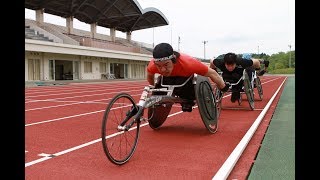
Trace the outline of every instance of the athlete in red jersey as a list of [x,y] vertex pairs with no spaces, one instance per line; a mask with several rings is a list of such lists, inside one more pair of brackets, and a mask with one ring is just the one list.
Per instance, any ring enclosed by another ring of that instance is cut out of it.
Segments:
[[[154,47],[153,54],[153,58],[150,62],[147,68],[147,79],[150,85],[155,85],[155,87],[159,88],[161,84],[154,84],[154,75],[157,73],[163,76],[165,81],[170,84],[181,84],[180,78],[184,83],[183,79],[189,77],[195,73],[203,76],[208,77],[217,84],[218,88],[225,92],[229,89],[229,85],[226,85],[221,76],[214,70],[210,68],[195,58],[185,54],[181,53],[175,52],[170,44],[166,43],[161,43]],[[192,81],[189,80],[184,86],[174,92],[174,94],[180,97],[188,99],[194,99],[194,90],[193,86]],[[194,102],[182,104],[182,110],[185,111],[191,112]]]
[[195,73],[204,76],[209,77],[212,81],[216,83],[219,89],[223,91],[227,91],[229,87],[225,84],[221,76],[214,70],[210,68],[195,58],[185,54],[181,53],[175,52],[170,44],[166,43],[161,43],[154,47],[153,54],[153,58],[150,62],[147,68],[147,79],[150,85],[154,85],[154,77],[155,73],[161,74],[166,77],[173,76],[177,76],[188,77]]

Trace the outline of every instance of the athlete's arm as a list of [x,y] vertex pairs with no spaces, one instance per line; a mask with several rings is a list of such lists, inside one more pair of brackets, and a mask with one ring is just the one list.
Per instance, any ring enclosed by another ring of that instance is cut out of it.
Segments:
[[226,88],[224,87],[226,86],[225,83],[220,75],[214,70],[210,68],[208,68],[208,72],[203,76],[209,77],[212,81],[216,83],[219,88],[220,89]]
[[147,80],[149,84],[150,85],[154,85],[154,74],[153,74],[149,72],[147,72]]
[[213,61],[215,60],[213,59],[211,60],[210,61],[210,68],[215,70],[216,71],[217,71],[217,67],[215,65]]
[[252,59],[253,63],[252,67],[253,66],[256,70],[256,68],[260,68],[260,61],[257,59]]

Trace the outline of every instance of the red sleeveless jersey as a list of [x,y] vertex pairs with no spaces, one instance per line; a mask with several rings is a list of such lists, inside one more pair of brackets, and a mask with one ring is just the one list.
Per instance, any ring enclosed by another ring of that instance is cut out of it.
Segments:
[[[170,76],[179,76],[188,77],[194,73],[204,76],[208,71],[208,66],[204,64],[200,61],[195,58],[190,56],[186,54],[180,53],[180,55],[178,59],[177,57],[177,61],[174,65],[173,69]],[[155,73],[161,74],[154,63],[154,59],[152,59],[149,64],[147,68],[147,71],[152,74],[156,74]]]

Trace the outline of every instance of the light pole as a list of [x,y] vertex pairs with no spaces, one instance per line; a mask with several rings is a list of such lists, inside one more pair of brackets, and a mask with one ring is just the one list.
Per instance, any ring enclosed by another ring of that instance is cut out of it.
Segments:
[[205,46],[208,41],[202,41],[204,44],[204,61],[206,57],[205,54]]
[[171,26],[171,46],[172,44],[172,24]]
[[180,52],[180,36],[178,36],[178,52]]
[[258,47],[258,56],[259,54],[259,45]]
[[154,49],[154,28],[152,28],[152,46]]
[[291,45],[288,45],[290,50],[289,51],[289,69],[291,66]]

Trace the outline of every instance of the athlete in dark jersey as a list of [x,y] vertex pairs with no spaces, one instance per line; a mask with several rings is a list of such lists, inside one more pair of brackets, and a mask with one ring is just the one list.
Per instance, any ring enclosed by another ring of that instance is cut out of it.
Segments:
[[[216,70],[217,72],[217,68],[221,70],[222,74],[223,80],[231,83],[235,83],[239,81],[239,80],[242,76],[244,68],[245,69],[246,69],[248,73],[250,81],[251,81],[252,76],[252,72],[256,69],[260,69],[260,65],[261,63],[265,64],[265,69],[264,71],[263,69],[259,75],[263,75],[266,71],[267,68],[269,64],[269,61],[256,59],[246,59],[238,56],[234,53],[226,53],[228,54],[218,56],[218,57],[210,61],[210,66],[211,68]],[[238,85],[232,87],[232,90],[231,101],[234,102],[240,98],[240,91],[242,91],[243,81],[244,80],[241,80]]]

